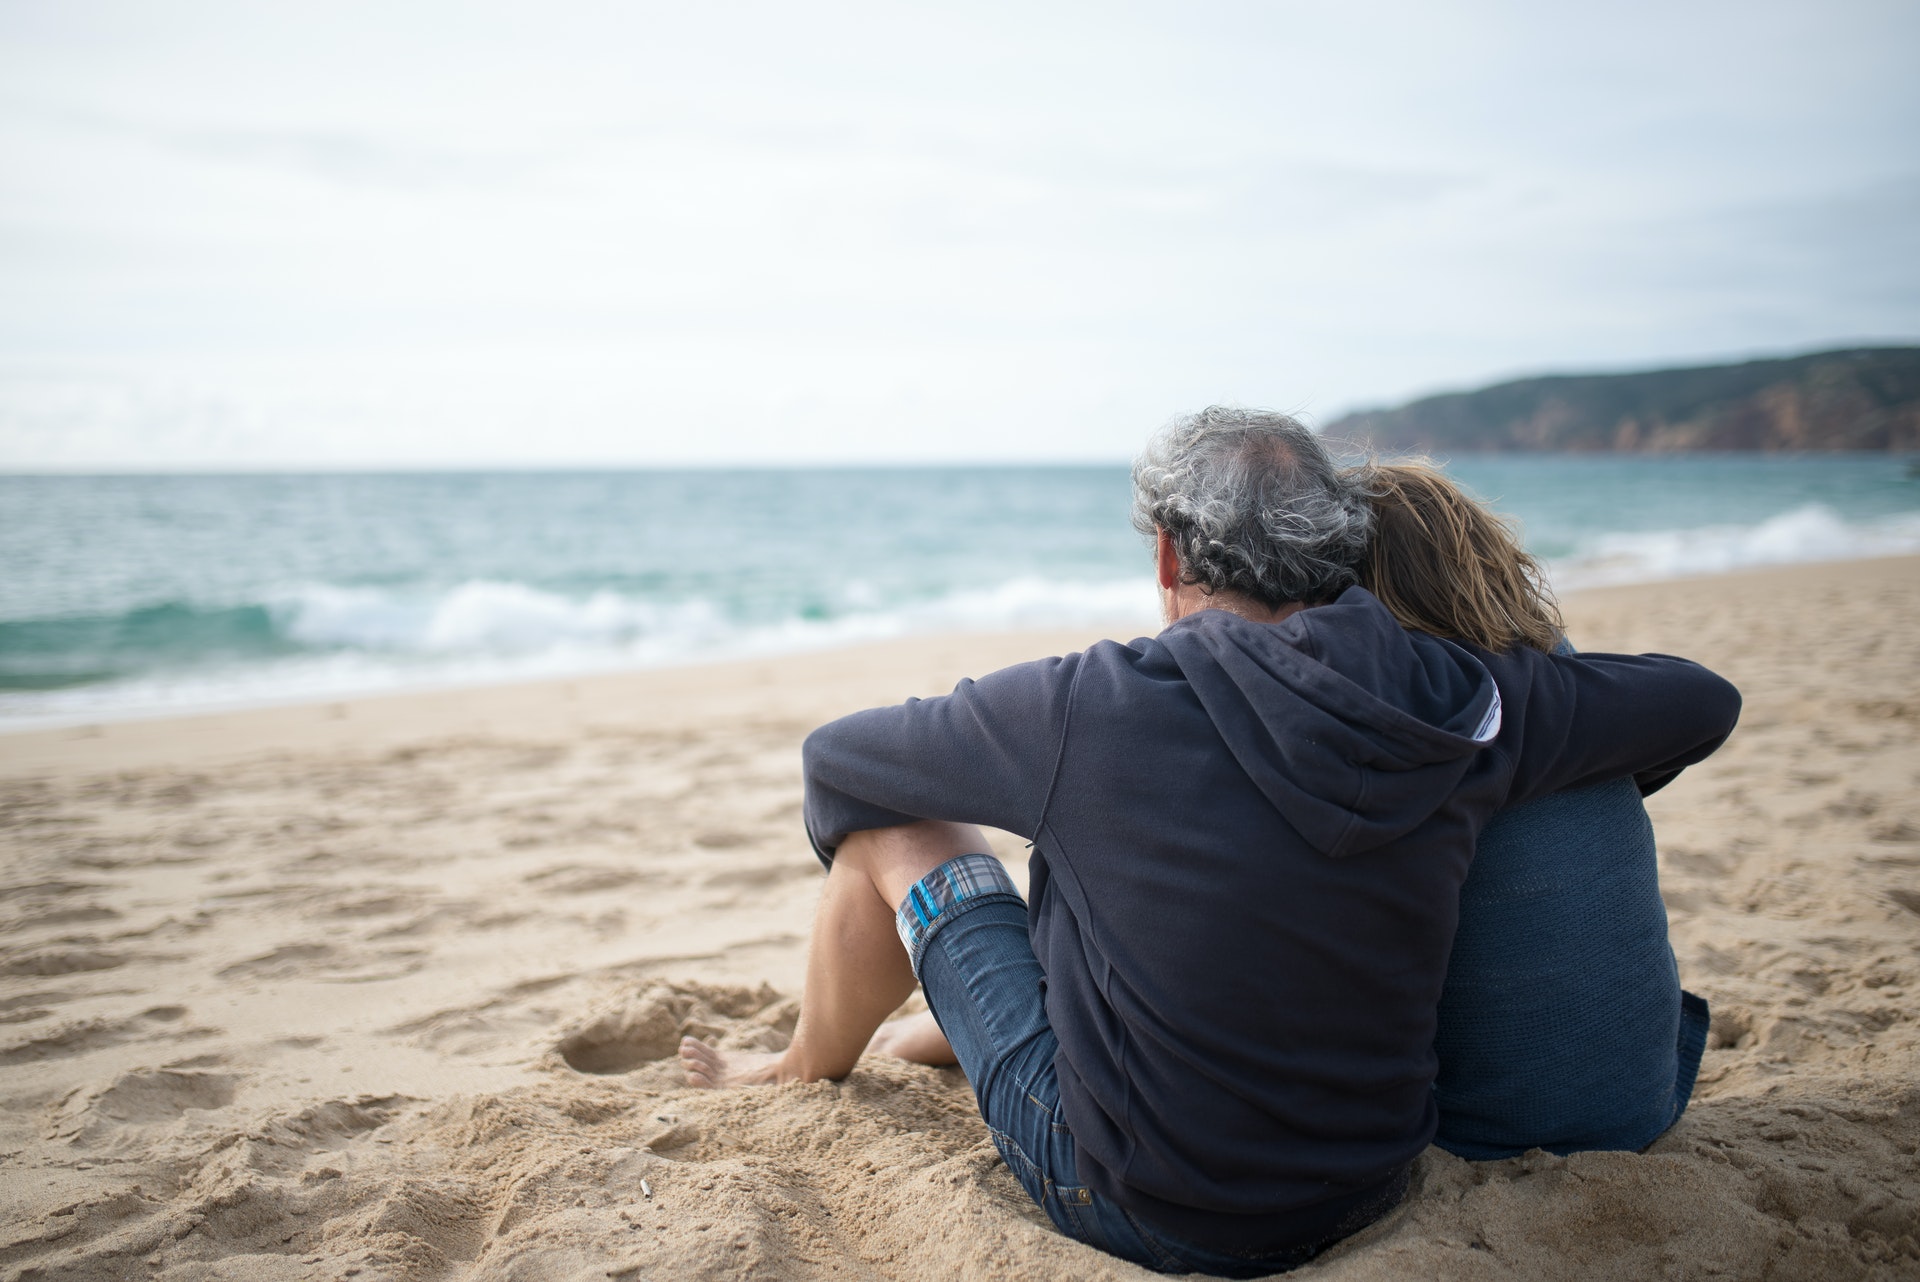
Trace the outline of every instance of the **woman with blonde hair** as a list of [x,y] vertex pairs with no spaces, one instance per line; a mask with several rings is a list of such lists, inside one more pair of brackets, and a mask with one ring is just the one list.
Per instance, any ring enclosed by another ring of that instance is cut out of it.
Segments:
[[[1658,884],[1653,830],[1641,798],[1668,779],[1622,779],[1544,797],[1498,813],[1483,830],[1461,896],[1459,923],[1439,1010],[1435,1096],[1441,1118],[1435,1143],[1471,1160],[1502,1158],[1537,1147],[1553,1151],[1644,1148],[1678,1119],[1688,1101],[1707,1035],[1707,1003],[1680,988]],[[1497,653],[1519,646],[1570,654],[1560,615],[1540,567],[1510,527],[1428,462],[1374,463],[1358,470],[1373,506],[1374,530],[1359,578],[1404,627]]]

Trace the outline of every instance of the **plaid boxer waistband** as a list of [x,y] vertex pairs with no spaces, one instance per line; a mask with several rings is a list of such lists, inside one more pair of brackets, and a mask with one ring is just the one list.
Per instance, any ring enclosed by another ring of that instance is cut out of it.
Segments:
[[985,854],[967,854],[946,862],[914,884],[896,913],[896,927],[917,975],[922,946],[942,914],[950,913],[966,902],[988,896],[1010,895],[1019,899],[1017,887],[998,858]]

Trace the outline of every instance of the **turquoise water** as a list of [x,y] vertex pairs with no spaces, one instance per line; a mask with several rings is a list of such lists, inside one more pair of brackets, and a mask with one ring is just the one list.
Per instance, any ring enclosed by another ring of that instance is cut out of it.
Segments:
[[[1125,467],[367,475],[0,477],[0,723],[13,725],[637,666],[827,645],[917,631],[1116,622],[1152,628],[1154,607],[1145,548],[1128,526]],[[1920,487],[1903,460],[1880,457],[1494,457],[1460,460],[1454,474],[1523,522],[1530,545],[1549,560],[1562,589],[1763,564],[1920,550]]]

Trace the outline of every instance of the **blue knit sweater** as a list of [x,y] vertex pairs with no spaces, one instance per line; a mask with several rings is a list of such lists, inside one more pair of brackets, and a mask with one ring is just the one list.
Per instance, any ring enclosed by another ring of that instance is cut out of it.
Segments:
[[1680,988],[1658,884],[1652,827],[1634,782],[1624,779],[1544,797],[1498,813],[1483,831],[1461,895],[1460,918],[1440,1006],[1435,1045],[1440,1067],[1433,1093],[1440,1112],[1436,1144],[1473,1161],[1506,1157],[1537,1147],[1558,1153],[1589,1149],[1641,1150],[1678,1119],[1688,1102],[1707,1035],[1708,1005]]

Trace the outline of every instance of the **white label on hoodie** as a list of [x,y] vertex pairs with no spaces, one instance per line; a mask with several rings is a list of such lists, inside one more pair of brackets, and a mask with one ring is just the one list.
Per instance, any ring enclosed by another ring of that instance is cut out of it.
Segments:
[[1480,726],[1473,736],[1476,743],[1490,743],[1498,734],[1502,725],[1502,702],[1497,685],[1493,690],[1492,702]]

